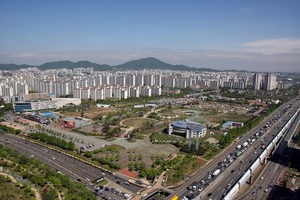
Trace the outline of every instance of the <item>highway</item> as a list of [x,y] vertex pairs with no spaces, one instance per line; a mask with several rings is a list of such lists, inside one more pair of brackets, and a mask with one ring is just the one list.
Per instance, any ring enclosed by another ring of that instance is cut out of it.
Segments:
[[[276,133],[278,132],[289,119],[291,115],[299,106],[299,96],[296,100],[292,100],[282,105],[262,122],[260,126],[256,127],[248,133],[243,136],[238,142],[234,143],[225,149],[216,157],[212,159],[209,163],[199,170],[199,172],[181,186],[175,190],[175,192],[166,199],[170,199],[175,195],[179,196],[179,199],[194,199],[200,192],[200,197],[203,199],[221,199],[228,192],[230,188],[239,178],[257,157],[262,151],[261,147],[271,141]],[[240,157],[234,156],[237,146],[241,145],[250,139],[256,139],[252,144],[246,147],[247,149]],[[221,169],[222,172],[215,178],[211,177],[211,174],[217,169]],[[195,185],[196,182],[199,186],[196,191],[188,190],[187,187],[190,186]],[[255,138],[255,133],[259,133],[259,136]],[[203,180],[205,183],[201,185],[199,183]],[[229,163],[229,159],[234,160]],[[197,190],[201,187],[201,191]]]
[[[236,162],[226,170],[226,172],[223,177],[218,180],[218,183],[213,186],[210,190],[211,192],[213,191],[212,199],[220,199],[224,196],[225,196],[229,188],[225,188],[229,183],[232,187],[239,178],[250,166],[258,157],[262,152],[264,149],[261,148],[262,144],[268,144],[272,141],[274,137],[278,132],[278,125],[280,125],[286,121],[286,120],[281,121],[280,119],[279,122],[275,124],[274,124],[257,140],[250,146],[248,148],[244,154],[244,155],[239,158],[240,162]],[[288,111],[283,116],[284,118],[290,115]],[[229,173],[230,170],[235,170],[234,173]],[[222,184],[217,184],[220,183]]]
[[[254,199],[267,199],[268,197],[275,185],[278,185],[278,180],[282,174],[288,164],[289,160],[290,157],[294,149],[295,144],[292,144],[292,148],[286,149],[282,153],[279,148],[272,157],[271,161],[268,162],[256,181],[253,183],[253,187],[247,190],[247,192],[237,199],[253,200]],[[285,137],[282,143],[288,141],[296,131],[300,121],[300,113],[297,118],[295,120]]]
[[[21,153],[27,156],[36,158],[47,164],[56,170],[62,173],[67,175],[74,180],[79,181],[86,185],[90,189],[94,190],[92,182],[97,179],[104,177],[109,180],[114,182],[118,182],[120,184],[116,184],[121,191],[129,191],[132,193],[138,192],[141,188],[140,186],[132,184],[129,185],[125,184],[125,181],[115,177],[111,174],[104,171],[98,168],[85,163],[79,160],[51,149],[39,145],[23,138],[19,137],[15,135],[4,134],[0,134],[0,143],[15,149]],[[114,189],[110,188],[110,190],[104,190],[102,196],[106,196],[109,200],[109,197],[113,199],[124,199],[123,196],[117,194]]]

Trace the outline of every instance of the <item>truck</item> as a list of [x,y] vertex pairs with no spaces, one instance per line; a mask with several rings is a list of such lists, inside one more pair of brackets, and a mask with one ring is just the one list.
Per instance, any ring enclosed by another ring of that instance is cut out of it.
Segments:
[[216,177],[221,171],[222,170],[218,169],[214,171],[212,175],[214,177]]
[[242,146],[245,147],[247,147],[248,143],[249,142],[244,142]]

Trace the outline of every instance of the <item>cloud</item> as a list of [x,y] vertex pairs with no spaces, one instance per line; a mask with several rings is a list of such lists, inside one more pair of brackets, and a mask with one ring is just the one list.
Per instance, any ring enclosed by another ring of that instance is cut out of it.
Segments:
[[19,17],[17,15],[11,14],[7,17],[11,20],[14,20],[15,21],[19,19]]
[[277,39],[259,40],[241,44],[245,51],[255,52],[267,55],[278,54],[298,54],[300,53],[299,48],[300,50],[300,39],[286,38],[281,38]]

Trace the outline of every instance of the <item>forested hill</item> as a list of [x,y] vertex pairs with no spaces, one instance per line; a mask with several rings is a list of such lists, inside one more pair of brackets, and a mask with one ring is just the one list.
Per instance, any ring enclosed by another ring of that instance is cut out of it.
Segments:
[[69,69],[80,68],[85,68],[92,67],[96,70],[100,71],[109,70],[135,70],[152,69],[175,70],[198,71],[220,71],[215,69],[207,68],[197,68],[189,67],[185,65],[175,65],[169,64],[152,57],[147,57],[149,58],[144,58],[127,62],[123,64],[112,66],[104,64],[100,64],[94,63],[87,61],[82,61],[76,62],[66,61],[48,62],[38,66],[29,65],[25,64],[21,65],[11,64],[0,64],[0,70],[18,70],[24,68],[32,67],[36,67],[41,70],[52,69],[56,69],[65,68]]

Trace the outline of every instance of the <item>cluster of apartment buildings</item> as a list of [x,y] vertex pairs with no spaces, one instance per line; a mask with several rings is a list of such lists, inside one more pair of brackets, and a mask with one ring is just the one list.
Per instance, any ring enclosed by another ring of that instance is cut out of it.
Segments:
[[57,97],[66,96],[73,96],[73,98],[88,99],[98,100],[99,99],[124,99],[138,97],[144,97],[157,96],[172,92],[179,92],[173,89],[191,88],[210,89],[219,89],[219,87],[227,87],[235,89],[243,89],[247,88],[272,90],[278,88],[275,74],[266,74],[266,75],[243,72],[196,72],[182,71],[160,70],[145,70],[135,71],[131,70],[125,71],[96,71],[92,68],[58,69],[53,69],[41,71],[36,68],[28,68],[16,71],[11,71],[12,76],[8,77],[6,76],[0,77],[0,96],[8,98],[19,97],[23,94],[27,94],[31,91],[53,95]]
[[284,89],[284,86],[285,85],[279,84],[278,86],[277,77],[273,74],[265,74],[264,76],[262,75],[263,74],[257,73],[253,75],[253,89],[256,90],[267,90],[267,91],[276,89],[279,87],[283,87],[279,89]]

